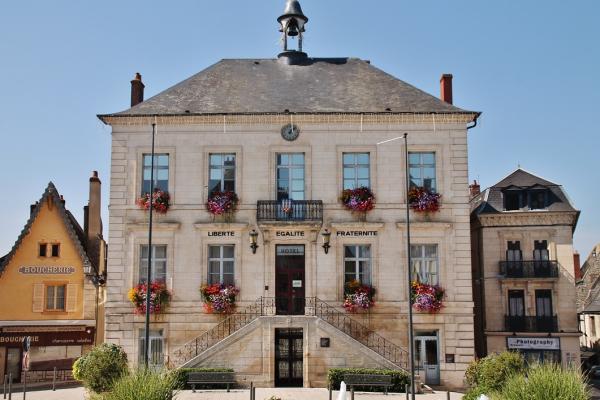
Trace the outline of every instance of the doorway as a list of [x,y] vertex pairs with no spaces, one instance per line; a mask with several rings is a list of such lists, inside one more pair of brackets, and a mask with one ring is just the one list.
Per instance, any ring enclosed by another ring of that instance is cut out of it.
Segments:
[[304,245],[276,245],[276,252],[276,315],[304,315],[305,299],[305,262]]
[[437,332],[419,332],[415,338],[415,363],[419,370],[419,373],[425,384],[436,385],[440,385],[440,368],[439,361],[438,338]]
[[7,348],[5,374],[7,375],[12,374],[12,379],[13,383],[20,382],[21,376],[21,361],[22,363],[21,348],[19,347],[11,347]]
[[275,329],[275,386],[280,387],[303,387],[303,330],[300,328],[286,328],[284,329]]

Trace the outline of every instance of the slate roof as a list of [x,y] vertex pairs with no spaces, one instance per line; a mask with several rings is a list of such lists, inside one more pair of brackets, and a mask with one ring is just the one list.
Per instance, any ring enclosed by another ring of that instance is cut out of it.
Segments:
[[479,113],[461,109],[410,85],[373,66],[369,62],[355,58],[308,58],[304,65],[288,65],[277,59],[225,59],[162,92],[127,110],[114,114],[98,115],[101,120],[105,117],[163,115],[258,114],[303,113],[431,113],[472,114],[474,119]]
[[52,182],[49,183],[40,200],[38,201],[27,222],[9,253],[0,260],[0,276],[29,232],[42,207],[49,198],[52,198],[53,202],[57,209],[65,225],[66,229],[82,259],[84,267],[88,265],[94,267],[89,259],[85,250],[85,240],[83,230],[75,218],[65,207],[56,188]]
[[548,189],[550,193],[548,207],[544,210],[524,211],[527,212],[579,212],[572,204],[562,186],[542,178],[524,170],[519,168],[496,184],[487,189],[480,195],[472,200],[472,207],[476,214],[505,213],[513,213],[518,211],[504,211],[503,191],[509,188],[516,189],[529,189],[537,187],[542,187]]

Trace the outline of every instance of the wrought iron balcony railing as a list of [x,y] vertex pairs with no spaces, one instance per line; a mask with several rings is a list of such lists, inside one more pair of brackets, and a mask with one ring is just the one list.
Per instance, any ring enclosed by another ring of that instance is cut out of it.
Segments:
[[559,275],[559,265],[557,261],[543,260],[529,260],[525,261],[500,261],[499,265],[500,269],[500,273],[503,277],[510,278],[557,278]]
[[323,219],[323,202],[320,200],[284,200],[280,201],[274,200],[261,200],[257,202],[257,222],[315,222],[322,223]]
[[557,316],[505,316],[505,331],[512,332],[558,332],[558,325]]

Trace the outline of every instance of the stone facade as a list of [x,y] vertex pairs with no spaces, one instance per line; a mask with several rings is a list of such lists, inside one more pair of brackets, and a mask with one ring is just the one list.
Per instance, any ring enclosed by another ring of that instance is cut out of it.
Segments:
[[[479,357],[509,349],[522,351],[528,360],[560,360],[565,365],[572,363],[579,365],[580,356],[574,269],[573,233],[579,213],[569,205],[557,210],[561,188],[548,182],[541,184],[534,183],[538,178],[522,170],[518,170],[503,181],[503,185],[496,185],[472,199],[473,208],[472,219],[473,284],[476,307],[476,351]],[[517,190],[523,193],[521,199],[533,190],[549,190],[548,203],[535,209],[524,203],[516,210],[506,210],[507,190]],[[502,193],[495,203],[495,196]],[[518,183],[529,180],[527,184]]]
[[[215,325],[222,318],[203,312],[199,288],[207,279],[207,251],[209,244],[231,244],[235,246],[235,283],[240,289],[238,310],[260,298],[276,296],[275,246],[279,244],[305,245],[305,297],[317,297],[343,311],[344,244],[369,244],[372,249],[372,285],[377,288],[376,307],[368,314],[356,314],[355,318],[395,344],[407,349],[407,313],[408,301],[406,259],[404,173],[404,148],[401,140],[376,145],[408,131],[410,151],[435,152],[437,188],[443,200],[441,211],[426,217],[412,213],[412,244],[437,244],[440,282],[446,290],[445,307],[436,315],[415,313],[415,332],[436,332],[438,339],[437,355],[441,372],[441,384],[453,387],[461,386],[464,371],[474,356],[469,217],[467,182],[467,132],[464,124],[398,123],[365,125],[298,122],[302,130],[297,141],[287,142],[280,136],[281,124],[198,125],[159,124],[156,139],[156,154],[169,154],[169,190],[172,204],[168,214],[155,217],[153,243],[167,246],[167,286],[174,296],[165,314],[153,317],[152,330],[162,330],[166,363],[173,351]],[[150,152],[151,129],[149,125],[134,126],[112,123],[112,141],[108,272],[110,276],[106,309],[106,340],[122,345],[134,364],[138,359],[144,317],[134,315],[126,292],[139,281],[139,247],[147,242],[148,215],[134,204],[140,192],[142,155]],[[282,223],[257,224],[257,201],[276,199],[275,174],[277,153],[305,154],[305,198],[324,201],[323,224]],[[236,191],[241,201],[232,222],[218,222],[204,209],[207,198],[208,158],[211,153],[232,153],[236,155]],[[377,198],[376,207],[362,223],[337,201],[342,188],[342,156],[344,152],[369,152],[371,187]],[[337,352],[317,353],[305,360],[305,386],[323,385],[325,368],[339,365]],[[222,351],[206,365],[239,365],[238,351]],[[321,247],[320,231],[326,228],[332,232],[331,248],[326,255]],[[256,255],[250,250],[248,234],[253,228],[260,232]],[[305,318],[284,316],[262,322],[262,329],[272,333],[278,318]],[[347,231],[374,232],[364,236],[341,236]],[[312,346],[318,333],[310,328],[307,346]],[[277,232],[303,232],[301,237],[278,236]],[[232,232],[230,237],[210,236],[211,232]],[[363,366],[362,361],[346,361],[342,365]],[[271,373],[264,378],[265,384],[275,384]],[[347,348],[346,352],[359,354],[359,349]],[[244,370],[255,364],[249,361]]]

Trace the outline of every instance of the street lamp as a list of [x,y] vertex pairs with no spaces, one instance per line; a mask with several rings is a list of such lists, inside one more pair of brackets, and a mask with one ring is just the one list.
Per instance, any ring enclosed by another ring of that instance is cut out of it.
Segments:
[[325,229],[321,234],[322,235],[323,243],[322,247],[324,250],[325,254],[328,254],[329,248],[331,247],[330,244],[331,233],[329,230]]
[[407,259],[408,293],[408,319],[409,341],[410,380],[411,394],[411,399],[415,400],[415,368],[414,345],[414,336],[413,315],[412,308],[413,306],[411,293],[413,280],[411,262],[410,226],[409,199],[408,195],[410,188],[409,163],[408,156],[408,144],[407,139],[408,133],[404,133],[403,136],[382,141],[376,144],[379,145],[404,138],[405,168],[405,184],[406,196],[405,200],[406,212],[406,220],[405,224],[406,230],[406,247]]

